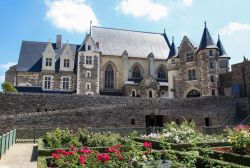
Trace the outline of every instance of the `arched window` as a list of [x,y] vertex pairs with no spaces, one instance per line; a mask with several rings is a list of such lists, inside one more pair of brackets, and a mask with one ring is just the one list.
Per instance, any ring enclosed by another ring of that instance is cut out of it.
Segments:
[[140,69],[137,65],[133,68],[133,72],[132,77],[135,78],[140,79],[141,78],[141,74]]
[[199,91],[195,90],[191,90],[187,95],[187,98],[192,97],[200,97],[201,96]]
[[114,71],[111,65],[107,65],[106,69],[105,70],[105,88],[109,89],[113,89],[114,87]]
[[164,69],[161,67],[160,67],[158,71],[158,79],[166,79],[166,77]]
[[136,93],[134,89],[132,92],[132,97],[135,97],[136,95]]

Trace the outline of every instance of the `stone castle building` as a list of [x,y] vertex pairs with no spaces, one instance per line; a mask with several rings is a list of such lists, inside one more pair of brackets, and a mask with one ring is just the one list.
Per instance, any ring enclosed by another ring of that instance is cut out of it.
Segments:
[[96,95],[100,94],[113,95],[120,95],[137,97],[164,97],[168,98],[183,97],[192,97],[218,95],[218,88],[219,74],[229,72],[229,59],[219,37],[216,45],[205,24],[205,26],[199,46],[185,35],[177,50],[174,40],[170,43],[165,31],[162,33],[156,33],[135,31],[92,26],[89,34],[87,34],[81,45],[65,43],[62,43],[62,36],[58,35],[56,43],[48,42],[23,41],[17,65],[11,67],[6,73],[6,81],[10,82],[16,87],[19,92],[71,93],[87,95]]

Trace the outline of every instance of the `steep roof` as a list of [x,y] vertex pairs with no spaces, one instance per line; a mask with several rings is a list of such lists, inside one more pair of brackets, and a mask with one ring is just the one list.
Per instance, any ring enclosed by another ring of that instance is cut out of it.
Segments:
[[205,21],[205,26],[202,37],[200,42],[199,49],[197,50],[202,50],[208,48],[217,48],[217,47],[214,42],[213,39],[210,34],[207,28],[206,23]]
[[172,39],[172,43],[170,47],[170,51],[168,57],[169,58],[177,56],[177,49],[174,42],[174,36]]
[[118,29],[99,27],[93,26],[92,29],[92,34],[93,39],[95,42],[99,42],[99,49],[102,53],[104,55],[110,55],[121,56],[125,49],[127,52],[129,57],[138,57],[147,58],[150,52],[154,53],[156,59],[167,59],[170,50],[169,47],[166,36],[164,33],[158,33],[144,32]]
[[[48,42],[42,42],[26,41],[22,41],[22,43],[19,58],[17,67],[17,71],[39,72],[41,71],[42,65],[42,54],[48,44]],[[52,46],[56,54],[56,66],[55,64],[56,71],[59,71],[60,61],[59,63],[60,58],[60,54],[61,55],[66,44],[64,44],[63,43],[62,48],[56,48],[56,43],[52,43]],[[70,47],[75,57],[77,49],[81,46],[73,44],[69,44]]]
[[220,41],[220,36],[218,35],[217,47],[219,48],[219,56],[227,56],[227,54],[225,50],[223,45],[222,44],[221,39]]

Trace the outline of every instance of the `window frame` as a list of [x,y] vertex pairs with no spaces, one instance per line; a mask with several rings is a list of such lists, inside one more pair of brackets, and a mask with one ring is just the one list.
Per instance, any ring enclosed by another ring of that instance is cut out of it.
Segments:
[[45,61],[45,66],[48,67],[52,67],[52,58],[46,58]]
[[70,59],[66,58],[65,57],[63,64],[65,69],[66,68],[70,68]]
[[186,53],[186,62],[190,62],[194,61],[194,52],[190,52]]
[[93,59],[92,56],[86,56],[85,60],[85,64],[90,65],[94,64],[93,63]]
[[[62,90],[70,90],[70,77],[62,77]],[[66,81],[66,79],[67,79],[67,80]]]
[[44,76],[44,82],[43,80],[44,85],[43,86],[44,90],[52,90],[52,76]]
[[196,69],[189,69],[188,72],[188,81],[190,81],[197,80]]
[[132,73],[132,78],[135,79],[141,79],[142,78],[141,74],[141,70],[139,66],[137,65],[136,64],[133,68]]

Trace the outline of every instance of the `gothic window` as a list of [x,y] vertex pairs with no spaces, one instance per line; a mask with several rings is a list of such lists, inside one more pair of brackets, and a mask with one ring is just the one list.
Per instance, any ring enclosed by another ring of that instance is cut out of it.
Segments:
[[52,58],[46,58],[46,65],[47,67],[51,67],[52,65]]
[[92,56],[86,56],[86,64],[87,64],[91,65],[92,63]]
[[192,51],[191,53],[187,53],[186,56],[186,62],[190,62],[193,61],[194,57],[194,53]]
[[140,79],[141,78],[141,74],[140,69],[137,65],[133,68],[133,70],[132,74],[133,72],[132,77],[135,78]]
[[196,80],[197,79],[196,74],[196,73],[195,69],[191,69],[193,70],[188,70],[188,80],[191,81],[192,80]]
[[88,50],[91,50],[91,46],[89,44],[88,46]]
[[114,71],[111,65],[108,65],[105,70],[105,88],[108,89],[113,89],[114,87]]
[[70,78],[68,77],[63,77],[62,82],[62,89],[65,90],[69,90],[69,88]]
[[91,73],[92,72],[88,71],[86,76],[87,78],[91,78]]
[[166,77],[164,69],[161,67],[160,67],[158,71],[158,79],[166,79]]
[[44,89],[49,90],[53,87],[51,85],[52,81],[52,77],[49,76],[45,76],[44,79]]
[[64,59],[64,67],[68,68],[69,66],[70,68],[70,59]]

